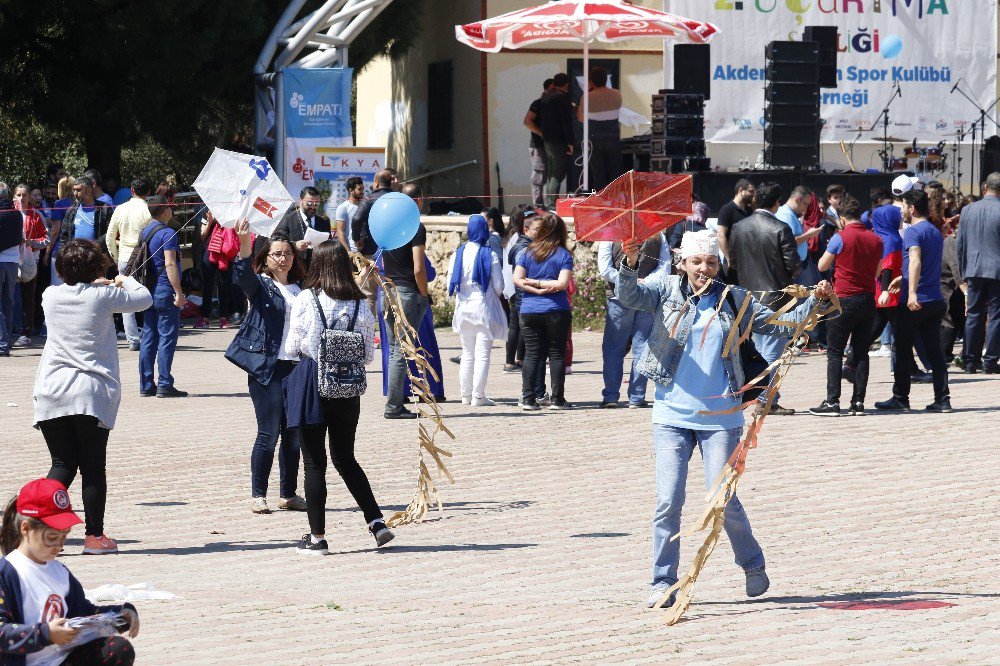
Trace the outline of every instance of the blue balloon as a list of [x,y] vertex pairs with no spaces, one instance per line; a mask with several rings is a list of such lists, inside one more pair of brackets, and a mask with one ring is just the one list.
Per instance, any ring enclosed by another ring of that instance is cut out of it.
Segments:
[[881,52],[884,59],[893,59],[901,54],[904,45],[902,39],[896,35],[889,35],[882,40],[881,47]]
[[390,192],[377,199],[370,210],[369,219],[369,231],[372,238],[382,250],[391,250],[399,248],[405,245],[413,239],[418,230],[420,222],[420,212],[416,202],[407,195],[397,192]]

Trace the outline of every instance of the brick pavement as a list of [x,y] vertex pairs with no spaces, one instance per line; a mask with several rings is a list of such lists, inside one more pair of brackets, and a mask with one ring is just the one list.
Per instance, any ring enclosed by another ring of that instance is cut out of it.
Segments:
[[[351,499],[331,468],[328,535],[335,555],[320,560],[298,556],[289,547],[307,528],[304,514],[252,515],[249,510],[249,452],[255,430],[245,377],[220,355],[232,333],[184,330],[175,367],[178,386],[194,394],[187,400],[139,399],[135,355],[122,348],[125,397],[110,447],[108,530],[123,546],[118,557],[78,557],[82,533],[70,541],[64,561],[86,586],[147,581],[180,596],[172,601],[140,603],[144,630],[135,645],[144,664],[316,664],[333,659],[355,663],[676,663],[681,664],[998,663],[994,647],[1000,643],[999,506],[993,483],[1000,381],[995,377],[952,375],[954,415],[873,415],[862,419],[770,418],[740,491],[767,558],[773,588],[759,601],[748,602],[724,537],[701,578],[688,619],[670,629],[643,606],[650,567],[650,520],[654,497],[649,411],[594,410],[600,395],[600,333],[577,333],[575,374],[568,378],[567,395],[581,410],[524,414],[513,408],[520,377],[500,374],[501,352],[494,350],[489,392],[505,404],[488,410],[448,403],[445,412],[459,440],[450,445],[455,486],[440,486],[447,510],[418,526],[400,528],[392,548],[377,552]],[[8,497],[28,478],[45,473],[49,459],[41,436],[31,428],[31,389],[40,349],[2,359],[0,390],[0,417],[0,493]],[[415,481],[415,425],[381,420],[380,378],[372,376],[372,391],[364,398],[358,455],[384,508],[400,508],[412,497]],[[825,359],[814,354],[800,360],[783,388],[783,404],[805,410],[822,399]],[[856,600],[945,601],[955,606],[928,610],[836,610],[819,604]],[[868,404],[889,395],[888,361],[874,358]],[[686,527],[704,505],[699,461],[692,466]],[[446,362],[446,392],[457,398],[457,370]],[[930,403],[930,386],[916,385],[912,404]],[[454,354],[456,337],[442,330],[443,354]],[[686,568],[696,544],[690,539],[683,545],[682,568]],[[80,508],[78,481],[70,493]]]

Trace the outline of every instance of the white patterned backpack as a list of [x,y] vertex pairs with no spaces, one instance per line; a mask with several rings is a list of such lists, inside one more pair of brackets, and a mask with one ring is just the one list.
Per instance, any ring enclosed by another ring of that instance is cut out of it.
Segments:
[[364,394],[367,388],[367,380],[365,368],[365,348],[362,334],[354,330],[359,310],[359,302],[355,302],[354,313],[346,330],[332,328],[328,325],[316,291],[312,290],[315,304],[324,330],[320,334],[319,352],[317,361],[318,369],[318,387],[320,396],[328,399],[357,397]]

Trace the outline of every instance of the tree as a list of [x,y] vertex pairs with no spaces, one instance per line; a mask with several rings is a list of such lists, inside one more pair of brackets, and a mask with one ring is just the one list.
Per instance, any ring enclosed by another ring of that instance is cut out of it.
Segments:
[[0,0],[0,94],[12,114],[71,131],[82,137],[89,163],[105,171],[119,171],[122,147],[147,135],[170,149],[183,146],[203,122],[213,100],[250,102],[252,91],[251,69],[261,44],[281,8],[266,0],[163,0],[153,3],[136,3],[123,0],[37,1]]

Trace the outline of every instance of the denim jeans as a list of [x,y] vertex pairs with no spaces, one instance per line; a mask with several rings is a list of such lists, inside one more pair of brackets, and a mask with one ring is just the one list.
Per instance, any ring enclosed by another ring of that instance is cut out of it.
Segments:
[[944,300],[922,303],[919,311],[909,311],[904,296],[901,301],[897,309],[895,324],[896,352],[896,365],[894,374],[893,395],[904,402],[908,402],[912,383],[913,361],[912,350],[916,339],[922,340],[933,374],[934,397],[937,402],[949,397],[947,365],[940,344],[940,336],[941,322],[947,307]]
[[851,403],[863,403],[866,396],[866,390],[869,377],[869,349],[874,335],[872,321],[876,315],[875,299],[873,293],[841,297],[840,302],[843,309],[840,316],[830,321],[828,326],[827,373],[827,403],[836,404],[840,402],[844,350],[849,338],[852,338],[851,364],[856,370],[856,376]]
[[[753,333],[752,336],[755,346],[762,357],[770,364],[777,360],[782,354],[790,339],[790,336],[776,336]],[[776,393],[774,397],[774,403],[777,404],[781,394]],[[771,380],[773,380],[775,371],[772,371]]]
[[290,361],[278,360],[270,381],[266,386],[256,381],[251,374],[248,378],[248,386],[256,417],[258,429],[251,456],[252,497],[267,497],[269,478],[273,464],[275,449],[280,435],[281,441],[279,456],[280,497],[286,499],[294,497],[296,493],[300,453],[300,431],[286,429],[284,400],[282,380],[290,374],[295,365]]
[[[654,424],[653,431],[657,489],[657,504],[653,520],[653,587],[666,587],[676,583],[680,551],[680,540],[671,540],[680,530],[689,463],[696,447],[701,449],[705,473],[705,487],[710,490],[740,441],[742,428],[714,431],[698,431]],[[748,518],[738,498],[734,495],[725,507],[724,526],[734,553],[736,564],[745,570],[757,568],[766,564],[761,547],[753,535]]]
[[[547,163],[547,178],[545,187],[546,205],[554,207],[561,188],[562,181],[566,179],[573,157],[566,152],[569,147],[565,144],[546,143],[544,144]],[[567,182],[567,193],[575,189]]]
[[[171,286],[158,285],[153,294],[153,306],[143,313],[144,322],[140,344],[139,363],[141,391],[150,391],[156,388],[173,388],[174,380],[171,374],[172,363],[178,340],[180,324],[180,311],[174,304],[174,293]],[[158,375],[154,385],[154,360]]]
[[653,314],[626,308],[616,299],[609,299],[607,303],[605,327],[602,346],[604,388],[601,396],[605,402],[618,402],[621,391],[624,359],[629,340],[632,344],[632,360],[628,394],[629,403],[636,404],[646,400],[647,378],[637,371],[637,365],[646,346],[653,324]]
[[[968,279],[966,334],[967,357],[963,359],[966,365],[982,363],[985,368],[995,368],[1000,362],[1000,280],[973,277]],[[980,354],[984,347],[985,336],[985,353]]]
[[9,353],[9,339],[14,331],[14,296],[17,290],[18,280],[18,264],[13,262],[2,262],[0,266],[0,353]]
[[554,405],[564,403],[565,360],[568,337],[572,321],[571,310],[562,310],[553,312],[520,314],[520,323],[525,342],[525,357],[522,369],[522,401],[527,403],[537,398],[540,377],[544,380],[544,365],[547,353],[550,366],[551,398]]
[[[140,343],[140,334],[135,313],[126,312],[122,314],[123,325],[128,343]],[[118,270],[123,275],[129,260],[118,260]]]
[[[407,364],[394,329],[394,315],[388,305],[387,299],[383,299],[383,316],[386,322],[386,331],[389,339],[388,386],[385,414],[395,414],[404,410],[404,381],[407,375]],[[421,295],[418,290],[407,285],[398,285],[397,290],[403,311],[403,315],[414,331],[419,330],[420,323],[429,305],[428,298]]]

